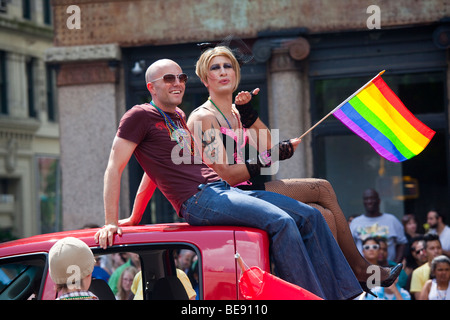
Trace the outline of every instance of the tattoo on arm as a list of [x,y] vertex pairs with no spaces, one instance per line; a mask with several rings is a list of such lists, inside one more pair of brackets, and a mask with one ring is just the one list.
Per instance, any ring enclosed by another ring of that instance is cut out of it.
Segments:
[[218,152],[221,143],[220,138],[218,139],[219,132],[211,123],[211,128],[205,131],[202,131],[202,141],[203,153],[204,157],[207,157],[208,161],[212,162],[213,163],[217,163],[219,159],[218,157],[219,157],[220,152]]

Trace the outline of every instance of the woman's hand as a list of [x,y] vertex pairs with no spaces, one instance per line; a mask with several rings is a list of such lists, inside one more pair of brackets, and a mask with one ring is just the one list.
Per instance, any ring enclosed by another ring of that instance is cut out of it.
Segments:
[[243,91],[239,92],[235,98],[235,104],[238,105],[243,105],[248,103],[251,101],[252,97],[258,94],[260,90],[259,88],[255,88],[251,93],[247,91]]
[[132,221],[131,217],[127,217],[129,218],[121,219],[119,220],[118,225],[121,226],[133,226],[137,224],[133,221]]
[[301,139],[299,138],[292,138],[294,139],[290,139],[290,141],[294,149],[294,153],[297,147],[301,142]]

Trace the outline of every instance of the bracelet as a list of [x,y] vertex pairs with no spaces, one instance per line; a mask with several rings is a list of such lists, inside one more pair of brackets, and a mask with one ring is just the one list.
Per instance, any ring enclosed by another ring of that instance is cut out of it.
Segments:
[[269,149],[270,150],[266,150],[259,154],[258,157],[259,160],[264,167],[266,167],[270,166],[272,161],[271,160],[271,150]]

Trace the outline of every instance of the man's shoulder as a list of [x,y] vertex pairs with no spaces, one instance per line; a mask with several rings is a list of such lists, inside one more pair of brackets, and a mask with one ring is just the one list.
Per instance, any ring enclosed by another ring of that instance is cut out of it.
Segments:
[[444,233],[449,236],[450,236],[450,227],[447,225],[446,224],[442,232],[443,233]]
[[425,263],[413,270],[413,274],[421,274],[425,272],[429,272],[430,268],[429,264],[426,261]]
[[138,104],[133,106],[125,112],[122,118],[122,120],[128,120],[132,119],[136,121],[143,118],[150,120],[149,119],[153,118],[152,115],[156,116],[160,114],[156,110],[149,107],[149,104]]
[[139,104],[132,106],[127,112],[139,113],[150,112],[153,110],[151,109],[149,104]]

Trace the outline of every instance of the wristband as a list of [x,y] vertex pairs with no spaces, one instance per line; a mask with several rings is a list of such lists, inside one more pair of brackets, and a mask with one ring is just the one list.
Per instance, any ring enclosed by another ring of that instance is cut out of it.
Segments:
[[259,116],[257,111],[253,108],[250,102],[247,103],[242,105],[235,105],[240,115],[241,121],[242,124],[244,128],[249,128],[252,126]]
[[279,161],[288,159],[292,157],[294,153],[294,148],[290,140],[284,140],[279,142],[278,152],[279,150],[278,159],[281,160]]

